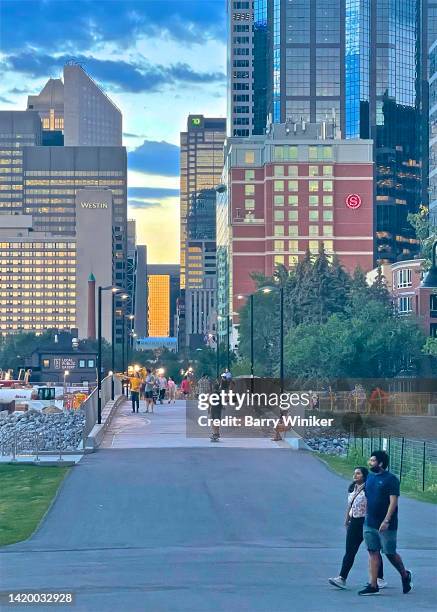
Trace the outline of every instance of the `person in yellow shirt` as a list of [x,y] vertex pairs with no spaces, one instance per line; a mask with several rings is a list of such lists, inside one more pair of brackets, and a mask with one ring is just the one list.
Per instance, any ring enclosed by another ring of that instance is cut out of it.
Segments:
[[140,390],[142,382],[139,372],[136,372],[133,376],[129,377],[130,388],[131,390],[132,412],[135,413],[139,413],[139,402]]

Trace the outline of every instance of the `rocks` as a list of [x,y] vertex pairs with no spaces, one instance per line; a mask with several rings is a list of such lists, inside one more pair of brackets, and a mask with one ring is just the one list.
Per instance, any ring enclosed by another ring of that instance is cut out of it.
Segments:
[[18,452],[34,452],[37,447],[39,451],[76,450],[82,440],[85,417],[83,410],[45,414],[34,409],[24,413],[0,414],[0,453],[11,455],[15,438]]
[[347,454],[347,448],[348,442],[347,438],[337,438],[333,439],[326,437],[304,437],[305,441],[311,449],[319,452],[328,454],[344,456]]

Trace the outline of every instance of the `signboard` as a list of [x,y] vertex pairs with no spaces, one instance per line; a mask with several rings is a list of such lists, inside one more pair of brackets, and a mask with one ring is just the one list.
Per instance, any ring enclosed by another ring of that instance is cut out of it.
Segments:
[[362,204],[362,199],[360,195],[356,194],[348,194],[346,198],[346,206],[351,209],[354,210],[359,208]]
[[54,369],[65,370],[75,369],[77,366],[77,360],[67,357],[55,357],[57,358],[53,358],[53,365]]
[[189,121],[189,127],[192,128],[197,129],[201,129],[203,126],[203,117],[199,116],[190,116]]

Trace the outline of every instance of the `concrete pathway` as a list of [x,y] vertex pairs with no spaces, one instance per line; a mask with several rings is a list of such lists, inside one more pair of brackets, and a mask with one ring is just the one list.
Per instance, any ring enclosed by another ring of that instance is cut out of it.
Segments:
[[[205,437],[200,438],[190,437],[186,435],[186,412],[185,401],[177,400],[175,404],[159,404],[154,407],[154,413],[146,413],[144,401],[140,401],[140,411],[137,415],[132,413],[131,403],[127,401],[120,405],[105,436],[101,448],[123,449],[132,448],[201,448],[215,446],[209,439],[209,430],[205,430]],[[273,442],[270,438],[270,432],[266,431],[266,438],[226,437],[226,433],[222,431],[222,437],[219,443],[220,447],[256,449],[289,448],[288,444]]]
[[[327,578],[337,574],[343,553],[345,532],[342,526],[347,482],[332,473],[310,453],[261,449],[234,449],[213,445],[207,448],[162,448],[102,450],[86,457],[70,472],[54,505],[38,531],[29,541],[0,550],[0,590],[71,591],[76,594],[76,605],[55,607],[76,612],[281,612],[416,611],[435,609],[435,581],[437,553],[436,507],[401,497],[399,546],[407,567],[413,571],[415,590],[405,597],[400,590],[400,580],[388,563],[385,574],[390,586],[377,598],[359,598],[356,593],[366,580],[368,555],[361,549],[350,577],[350,591],[339,591],[327,585]],[[22,606],[7,607],[2,601],[1,609],[28,610]],[[38,610],[51,610],[53,606],[38,606]]]

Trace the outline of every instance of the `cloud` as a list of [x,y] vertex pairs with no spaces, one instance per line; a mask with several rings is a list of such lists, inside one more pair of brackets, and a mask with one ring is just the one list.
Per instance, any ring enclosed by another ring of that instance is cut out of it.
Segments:
[[12,101],[5,97],[0,95],[0,102],[7,104],[11,104],[12,102]]
[[1,8],[0,36],[3,52],[17,51],[27,47],[49,51],[56,49],[69,52],[79,52],[98,47],[105,43],[115,43],[118,47],[128,48],[137,37],[160,37],[164,36],[190,44],[200,43],[210,39],[217,39],[224,42],[226,37],[226,13],[224,0],[176,0],[172,1],[128,0],[78,0],[72,1],[48,0],[2,0]]
[[140,209],[157,208],[162,207],[162,203],[154,201],[141,200],[133,199],[129,199],[128,202],[129,207],[133,209]]
[[91,56],[79,55],[56,55],[40,54],[33,52],[24,52],[13,55],[9,55],[3,60],[2,67],[9,70],[22,73],[35,78],[59,75],[64,64],[72,59],[76,60],[96,80],[111,85],[115,91],[135,93],[159,91],[165,86],[177,83],[195,84],[200,83],[205,84],[210,83],[225,82],[225,75],[220,72],[198,73],[186,64],[179,63],[167,66],[153,65],[144,60],[140,63],[132,63],[121,60],[102,60]]
[[141,199],[150,200],[163,199],[171,197],[179,197],[179,190],[177,189],[154,187],[132,187],[128,189],[128,198],[136,199],[141,200]]
[[123,136],[127,138],[146,138],[146,135],[144,134],[136,134],[127,132],[123,132]]
[[180,151],[179,147],[170,143],[163,141],[159,142],[146,140],[141,145],[128,154],[128,165],[129,169],[148,174],[156,174],[164,176],[177,176],[179,173],[179,161]]

